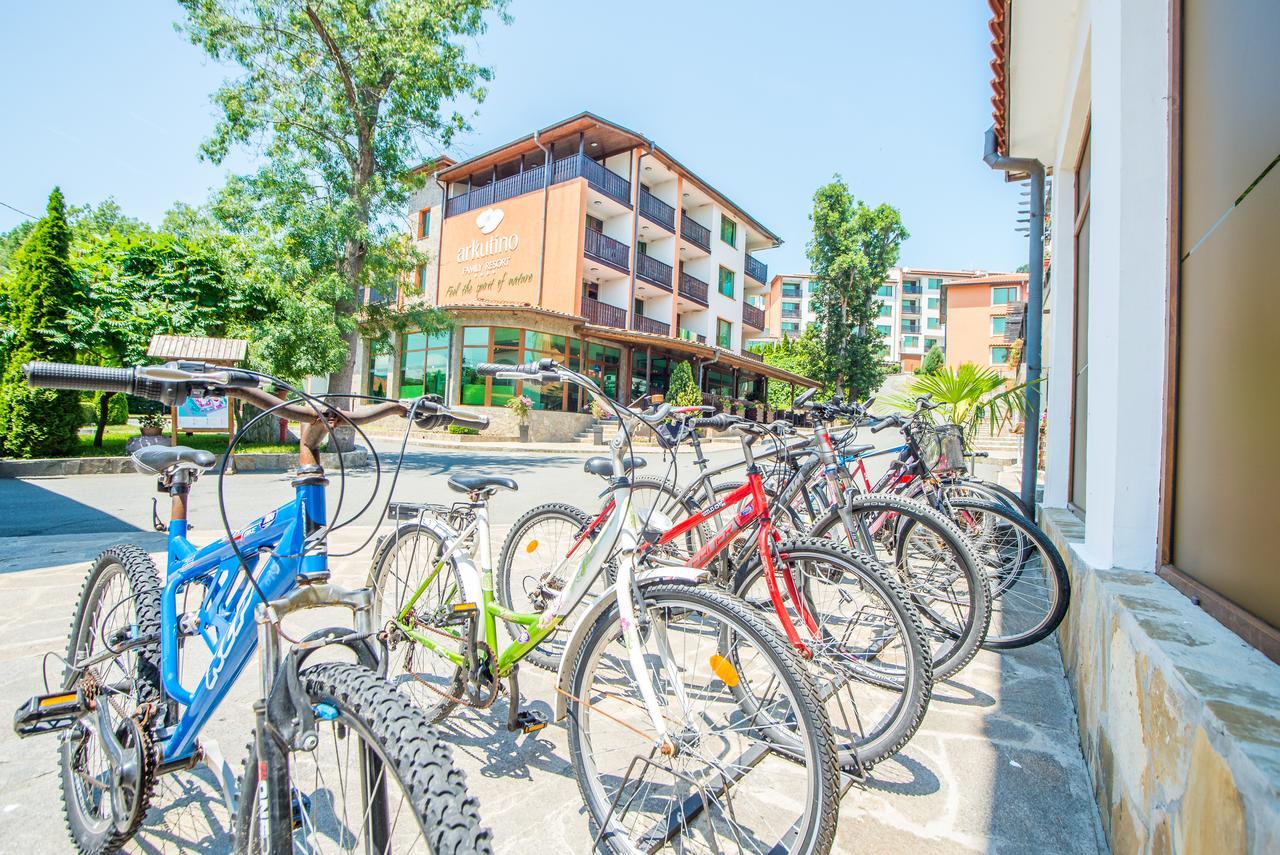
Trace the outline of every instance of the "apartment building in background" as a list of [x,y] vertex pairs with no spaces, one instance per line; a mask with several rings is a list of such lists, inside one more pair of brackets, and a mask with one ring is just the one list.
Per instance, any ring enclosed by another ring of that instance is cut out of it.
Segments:
[[941,323],[945,332],[945,364],[951,368],[967,362],[984,367],[994,367],[1011,378],[1017,375],[1017,362],[1013,343],[1021,338],[1028,274],[1012,273],[949,279],[943,282],[943,291]]
[[817,319],[810,302],[814,291],[815,281],[811,274],[780,274],[774,276],[764,299],[764,307],[766,314],[766,334],[761,340],[776,341],[783,337],[796,338]]
[[413,198],[407,226],[428,261],[417,269],[400,299],[447,308],[455,323],[449,332],[402,335],[388,353],[373,353],[367,342],[362,355],[368,389],[385,389],[402,398],[430,391],[462,406],[502,408],[514,395],[527,394],[534,402],[533,438],[558,438],[573,420],[559,423],[541,413],[583,414],[590,405],[576,388],[544,387],[475,375],[474,366],[481,362],[518,363],[549,356],[595,376],[609,395],[626,400],[665,390],[675,363],[688,360],[704,392],[715,397],[764,400],[767,377],[810,386],[810,380],[767,365],[745,345],[764,335],[768,266],[755,255],[781,244],[781,238],[651,140],[590,113],[581,113],[465,161],[438,160],[429,167],[430,177]]

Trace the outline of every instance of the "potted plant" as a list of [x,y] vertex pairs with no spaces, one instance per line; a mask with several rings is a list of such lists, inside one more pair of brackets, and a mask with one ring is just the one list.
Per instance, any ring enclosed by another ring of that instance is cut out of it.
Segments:
[[596,420],[593,425],[593,440],[596,445],[604,445],[602,421],[609,417],[609,410],[598,401],[593,399],[590,406],[591,413]]
[[162,413],[147,413],[140,416],[139,421],[141,428],[141,434],[144,436],[159,436],[163,433],[166,422],[166,416]]
[[532,407],[532,401],[527,395],[519,395],[510,399],[506,405],[515,415],[519,421],[519,437],[521,442],[529,442],[529,417]]

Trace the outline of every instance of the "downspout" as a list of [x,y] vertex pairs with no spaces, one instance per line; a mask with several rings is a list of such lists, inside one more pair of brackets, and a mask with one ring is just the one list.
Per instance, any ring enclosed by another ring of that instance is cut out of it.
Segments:
[[[533,134],[533,140],[535,144],[544,154],[544,180],[542,194],[542,217],[540,259],[539,258],[538,305],[543,305],[543,293],[545,274],[545,255],[549,200],[549,186],[551,182],[553,166],[551,152],[540,142],[539,131],[535,130]],[[582,287],[580,282],[577,287]],[[581,309],[580,304],[577,308]]]
[[1026,384],[1024,392],[1026,416],[1024,427],[1021,484],[1021,499],[1028,508],[1034,508],[1035,504],[1040,425],[1041,394],[1040,390],[1043,310],[1044,206],[1045,168],[1039,160],[1032,158],[1018,158],[1000,155],[996,143],[995,130],[992,126],[986,133],[983,160],[990,168],[1008,173],[1026,173],[1030,179],[1029,247],[1027,313],[1025,334]]

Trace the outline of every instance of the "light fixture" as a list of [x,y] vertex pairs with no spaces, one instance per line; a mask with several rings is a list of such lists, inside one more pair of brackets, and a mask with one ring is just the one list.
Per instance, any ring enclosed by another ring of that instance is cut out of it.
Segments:
[[690,194],[686,192],[684,193],[683,194],[683,198],[689,198],[690,196]]
[[593,204],[598,206],[602,204],[601,201],[597,200],[596,199],[593,203]]
[[598,272],[599,268],[597,267],[592,267],[591,270],[593,272]]
[[645,171],[650,172],[652,171],[652,166],[646,166],[644,167]]
[[593,142],[589,145],[594,148],[595,147],[599,147],[599,143],[597,142]]
[[648,226],[643,226],[642,229],[642,231],[646,231],[648,230]]

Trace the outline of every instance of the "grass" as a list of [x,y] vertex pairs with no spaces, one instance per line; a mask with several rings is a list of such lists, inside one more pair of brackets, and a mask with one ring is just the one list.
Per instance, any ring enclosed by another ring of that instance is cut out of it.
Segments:
[[[128,456],[125,447],[127,441],[141,432],[136,425],[113,425],[106,428],[101,448],[93,445],[94,427],[82,428],[79,435],[79,446],[69,457],[117,457]],[[230,437],[225,433],[197,433],[189,435],[179,432],[177,444],[221,454],[226,450]],[[273,453],[298,453],[298,444],[264,443],[254,443],[243,441],[237,445],[236,452]]]

